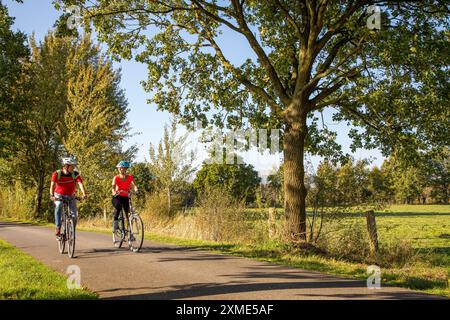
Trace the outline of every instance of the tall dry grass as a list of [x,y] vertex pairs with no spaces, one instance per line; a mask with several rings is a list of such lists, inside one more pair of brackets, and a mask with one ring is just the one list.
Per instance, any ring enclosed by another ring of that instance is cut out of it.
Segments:
[[372,253],[370,249],[369,237],[364,217],[360,219],[353,219],[333,221],[328,221],[324,228],[323,234],[317,242],[317,246],[324,250],[327,254],[338,259],[369,264],[376,264],[380,266],[401,268],[419,263],[421,259],[421,255],[413,248],[412,241],[407,239],[391,239],[387,240],[379,239],[379,249],[377,253]]
[[34,218],[33,212],[35,199],[35,194],[34,190],[23,188],[18,182],[13,185],[7,187],[3,185],[0,189],[0,217],[10,218],[24,220],[30,220]]
[[247,243],[257,242],[263,240],[268,232],[266,223],[256,223],[247,219],[245,213],[245,205],[243,201],[239,201],[235,199],[229,194],[219,189],[210,189],[199,195],[194,207],[187,210],[178,211],[175,215],[168,215],[163,213],[167,211],[163,194],[156,194],[147,199],[145,208],[141,214],[147,230],[157,233],[190,239],[224,242]]

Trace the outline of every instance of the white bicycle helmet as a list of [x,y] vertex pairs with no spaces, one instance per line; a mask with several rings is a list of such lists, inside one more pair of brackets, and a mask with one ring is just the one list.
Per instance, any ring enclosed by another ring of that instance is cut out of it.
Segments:
[[62,164],[65,165],[77,165],[77,161],[73,158],[71,157],[67,157],[62,159]]

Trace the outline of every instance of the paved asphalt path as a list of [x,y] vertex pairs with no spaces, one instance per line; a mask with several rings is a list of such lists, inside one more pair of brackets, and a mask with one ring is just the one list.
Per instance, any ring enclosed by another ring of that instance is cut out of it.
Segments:
[[25,224],[0,222],[0,238],[29,254],[58,272],[65,273],[69,265],[79,265],[81,272],[81,281],[83,285],[98,293],[101,298],[110,299],[231,299],[268,299],[433,299],[437,297],[400,288],[386,287],[376,290],[367,289],[365,281],[356,281],[304,270],[280,266],[273,264],[182,247],[145,241],[141,253],[133,253],[125,249],[115,249],[112,245],[111,235],[77,231],[76,256],[73,260],[66,255],[61,255],[58,251],[53,229]]

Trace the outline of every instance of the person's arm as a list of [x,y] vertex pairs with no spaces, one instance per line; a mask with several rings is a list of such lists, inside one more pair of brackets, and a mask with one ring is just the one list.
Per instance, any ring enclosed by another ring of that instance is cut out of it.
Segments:
[[135,183],[134,184],[134,179],[131,183],[131,184],[133,187],[135,192],[137,193],[138,191],[138,189]]
[[56,187],[56,183],[52,181],[51,180],[50,189],[50,198],[53,202],[54,200],[55,202],[54,193]]
[[83,182],[79,181],[78,184],[83,194],[83,198],[87,198],[88,194],[87,196],[87,192],[84,186]]
[[114,196],[116,193],[116,189],[115,191],[116,187],[116,184],[115,180],[116,180],[114,176],[112,183],[112,195]]

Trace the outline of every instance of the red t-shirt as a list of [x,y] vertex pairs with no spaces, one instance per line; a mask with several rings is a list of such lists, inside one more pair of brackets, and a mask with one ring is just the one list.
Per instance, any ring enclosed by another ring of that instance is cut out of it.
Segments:
[[128,196],[128,193],[131,187],[131,183],[133,182],[133,176],[129,175],[126,175],[125,180],[122,180],[119,175],[118,175],[114,177],[115,189],[115,191],[122,190],[126,192],[121,192],[120,191],[119,196]]
[[58,174],[56,170],[52,175],[51,181],[56,183],[55,193],[57,193],[63,195],[74,195],[75,193],[75,189],[76,183],[81,182],[82,182],[81,176],[76,172],[74,172],[75,176],[75,182],[74,180],[71,173],[64,174],[62,170],[59,181],[58,180]]

